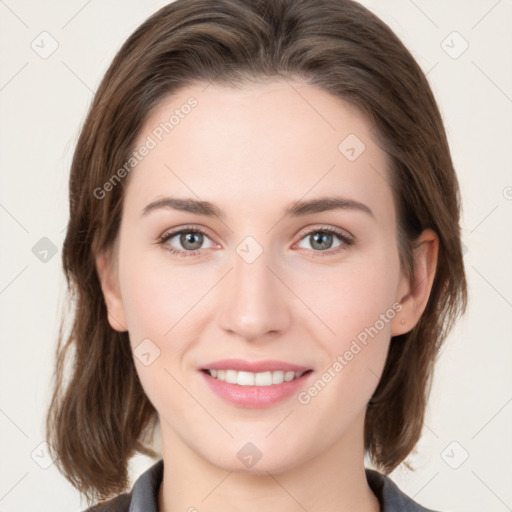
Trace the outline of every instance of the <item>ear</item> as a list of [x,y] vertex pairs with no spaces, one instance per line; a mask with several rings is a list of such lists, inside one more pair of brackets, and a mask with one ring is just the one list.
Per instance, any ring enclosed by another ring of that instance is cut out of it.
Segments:
[[413,275],[410,279],[402,273],[398,289],[397,298],[397,302],[401,303],[402,309],[393,319],[391,323],[391,336],[395,336],[407,333],[412,330],[419,320],[427,304],[430,294],[436,272],[438,256],[439,242],[437,234],[432,229],[427,229],[418,237],[413,254]]
[[127,331],[125,315],[119,285],[115,252],[115,247],[114,249],[98,254],[95,259],[96,268],[107,308],[109,325],[115,330],[121,332]]

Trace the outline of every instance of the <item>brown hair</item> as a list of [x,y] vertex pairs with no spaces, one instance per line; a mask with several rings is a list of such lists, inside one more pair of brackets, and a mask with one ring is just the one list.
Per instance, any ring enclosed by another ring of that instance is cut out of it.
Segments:
[[[136,451],[156,457],[156,453],[145,444],[157,423],[157,413],[143,391],[136,372],[127,333],[114,332],[107,321],[107,311],[95,265],[95,255],[113,246],[120,224],[124,190],[129,180],[123,179],[99,201],[95,192],[130,158],[136,137],[157,104],[165,97],[190,84],[205,81],[233,86],[269,78],[299,78],[353,104],[371,120],[380,145],[390,156],[390,172],[398,220],[398,243],[402,268],[410,275],[414,241],[425,228],[432,228],[439,237],[439,255],[435,278],[425,311],[413,330],[392,340],[383,375],[368,408],[365,423],[365,446],[372,461],[383,473],[390,473],[410,452],[420,438],[434,363],[441,345],[459,315],[466,310],[467,294],[459,227],[460,203],[459,190],[440,113],[423,71],[389,27],[361,5],[350,0],[177,0],[152,15],[128,38],[115,57],[98,88],[79,137],[72,162],[70,180],[70,217],[63,249],[63,265],[73,302],[73,321],[68,334],[62,326],[56,353],[55,385],[46,423],[49,444],[56,450],[58,468],[75,487],[88,497],[103,499],[126,490],[128,483],[127,464]],[[70,379],[65,385],[65,364],[72,357]]]

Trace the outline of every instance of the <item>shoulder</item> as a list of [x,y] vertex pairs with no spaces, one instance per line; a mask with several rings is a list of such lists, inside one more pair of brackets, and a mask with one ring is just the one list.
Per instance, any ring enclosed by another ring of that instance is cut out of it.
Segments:
[[404,493],[389,477],[371,469],[366,468],[365,470],[368,483],[370,487],[379,500],[381,507],[381,512],[437,512],[430,509],[425,508]]
[[128,512],[130,507],[131,499],[131,492],[129,493],[124,493],[116,497],[111,499],[95,505],[85,510],[84,512]]

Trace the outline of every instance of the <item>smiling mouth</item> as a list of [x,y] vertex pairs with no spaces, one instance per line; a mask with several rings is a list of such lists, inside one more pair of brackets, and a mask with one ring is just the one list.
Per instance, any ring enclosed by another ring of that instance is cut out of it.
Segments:
[[270,386],[277,385],[297,379],[312,372],[313,370],[302,371],[298,372],[281,370],[260,372],[257,373],[245,371],[239,371],[231,369],[203,369],[202,371],[211,377],[225,382],[242,386]]

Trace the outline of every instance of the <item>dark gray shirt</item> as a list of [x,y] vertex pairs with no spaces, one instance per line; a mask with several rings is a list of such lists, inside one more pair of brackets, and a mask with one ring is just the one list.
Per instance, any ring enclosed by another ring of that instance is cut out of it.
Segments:
[[[86,512],[158,512],[158,494],[163,475],[163,460],[161,459],[141,475],[134,484],[132,490],[102,504],[89,508]],[[365,469],[367,481],[371,489],[378,499],[380,504],[381,512],[435,512],[421,506],[403,493],[389,477],[371,469]]]

